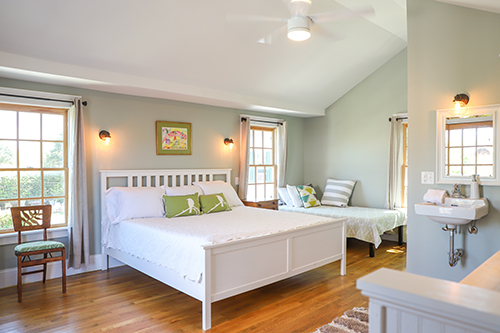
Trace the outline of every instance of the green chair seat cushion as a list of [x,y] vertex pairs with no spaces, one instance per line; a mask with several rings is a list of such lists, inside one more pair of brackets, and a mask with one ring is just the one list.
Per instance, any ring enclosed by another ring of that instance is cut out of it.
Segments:
[[43,250],[52,249],[65,248],[65,245],[63,243],[56,241],[37,241],[35,242],[29,242],[20,244],[15,247],[15,251],[16,255],[29,252]]

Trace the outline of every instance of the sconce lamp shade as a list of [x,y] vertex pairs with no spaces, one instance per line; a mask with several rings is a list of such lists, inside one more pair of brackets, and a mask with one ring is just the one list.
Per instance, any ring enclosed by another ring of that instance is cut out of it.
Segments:
[[224,139],[224,144],[230,148],[228,149],[232,149],[234,144],[234,143],[233,139],[227,138]]
[[455,95],[454,99],[451,106],[449,108],[449,113],[453,116],[462,117],[466,114],[468,110],[467,105],[469,101],[469,96],[466,94],[461,93],[463,94],[459,94]]
[[111,138],[109,131],[105,130],[101,130],[99,133],[99,138],[103,141],[104,141],[106,145],[108,145]]

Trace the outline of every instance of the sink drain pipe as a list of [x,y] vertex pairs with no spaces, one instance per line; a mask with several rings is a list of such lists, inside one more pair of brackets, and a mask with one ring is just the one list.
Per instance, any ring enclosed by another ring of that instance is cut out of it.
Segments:
[[450,233],[450,239],[449,258],[449,265],[452,267],[456,266],[460,260],[464,253],[464,249],[454,249],[454,237],[456,230],[456,225],[452,228],[449,227],[449,225],[445,225],[447,226],[442,229],[445,231],[449,231]]

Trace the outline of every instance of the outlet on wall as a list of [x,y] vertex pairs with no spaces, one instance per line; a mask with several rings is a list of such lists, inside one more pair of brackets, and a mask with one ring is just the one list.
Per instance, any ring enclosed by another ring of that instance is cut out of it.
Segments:
[[421,172],[421,184],[434,184],[434,172]]

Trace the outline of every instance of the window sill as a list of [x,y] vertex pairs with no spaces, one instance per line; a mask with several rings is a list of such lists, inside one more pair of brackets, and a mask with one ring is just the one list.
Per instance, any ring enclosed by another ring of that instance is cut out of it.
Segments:
[[[51,239],[57,238],[68,237],[68,226],[63,226],[65,227],[61,227],[48,229],[48,238]],[[17,244],[18,238],[18,234],[19,233],[15,232],[10,233],[0,234],[0,246],[5,245],[13,244]],[[37,241],[43,239],[42,230],[36,230],[30,231],[23,232],[22,241]]]

